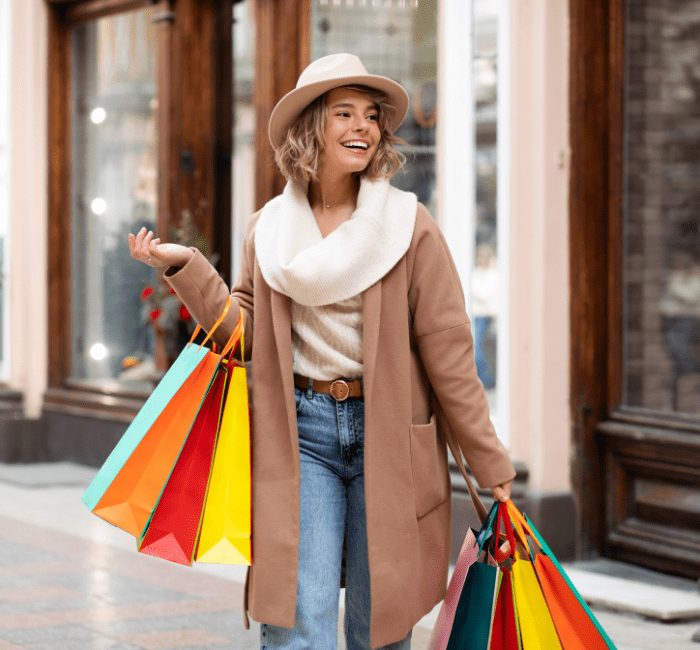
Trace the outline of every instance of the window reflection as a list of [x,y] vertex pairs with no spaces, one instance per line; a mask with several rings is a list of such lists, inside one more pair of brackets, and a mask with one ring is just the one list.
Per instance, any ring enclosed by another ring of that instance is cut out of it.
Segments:
[[396,134],[411,145],[405,152],[408,156],[407,172],[397,174],[391,181],[396,187],[416,193],[420,202],[424,203],[433,216],[437,216],[437,206],[435,154],[437,109],[437,20],[438,0],[400,1],[359,0],[338,2],[334,0],[315,0],[312,6],[311,61],[335,53],[349,52],[359,56],[369,73],[390,77],[401,84],[411,97],[408,115]]
[[487,390],[487,394],[493,412],[497,411],[496,396],[497,323],[499,296],[497,199],[497,66],[498,2],[494,0],[473,0],[474,35],[473,82],[475,105],[475,134],[476,214],[474,240],[475,259],[471,277],[471,305],[470,314],[473,326],[475,360],[478,375]]
[[130,384],[153,375],[154,330],[152,313],[144,313],[142,294],[146,286],[159,286],[150,268],[133,260],[128,253],[127,234],[143,227],[155,229],[157,194],[157,91],[155,77],[155,33],[151,18],[151,9],[101,19],[76,26],[73,32],[73,105],[72,128],[73,145],[72,276],[72,378],[82,380],[97,381],[121,379]]
[[234,121],[232,181],[233,194],[232,199],[233,220],[232,235],[232,278],[237,278],[240,270],[240,254],[248,220],[255,211],[255,144],[254,140],[256,120],[255,115],[254,92],[255,52],[255,0],[245,0],[233,5],[234,21],[233,33],[234,83]]
[[633,406],[698,414],[700,410],[700,246],[700,120],[697,115],[700,97],[700,1],[692,0],[652,8],[640,0],[627,0],[625,75],[625,164],[623,180],[625,239],[624,274],[624,402]]

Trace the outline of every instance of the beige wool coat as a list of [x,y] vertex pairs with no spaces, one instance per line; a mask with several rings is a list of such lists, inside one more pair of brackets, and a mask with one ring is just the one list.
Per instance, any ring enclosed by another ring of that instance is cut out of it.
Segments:
[[[445,435],[452,435],[480,486],[489,488],[514,478],[514,468],[490,421],[487,400],[475,368],[471,330],[458,275],[442,233],[423,205],[418,204],[414,233],[407,253],[382,279],[363,292],[363,322],[365,417],[364,473],[371,590],[371,644],[374,649],[405,638],[417,621],[445,597],[450,551],[450,486]],[[241,272],[231,292],[235,300],[213,339],[223,345],[233,330],[241,306],[244,312],[246,351],[252,350],[251,428],[252,484],[252,561],[247,588],[247,607],[254,621],[293,628],[295,619],[298,557],[300,465],[292,366],[290,299],[267,286],[256,260],[253,237],[259,212],[251,218],[243,246]],[[210,328],[222,311],[230,292],[215,270],[199,252],[181,269],[169,268],[164,276],[204,330]]]

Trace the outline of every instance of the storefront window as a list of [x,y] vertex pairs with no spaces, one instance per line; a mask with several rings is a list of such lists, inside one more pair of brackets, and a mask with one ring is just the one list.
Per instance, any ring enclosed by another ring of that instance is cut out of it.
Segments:
[[473,0],[473,72],[475,147],[475,197],[476,207],[474,229],[474,254],[469,291],[470,295],[470,315],[472,320],[477,371],[490,399],[492,410],[496,409],[497,334],[500,286],[498,264],[497,145],[497,88],[498,2],[494,0]]
[[641,0],[627,0],[625,36],[624,163],[623,189],[624,233],[624,403],[632,406],[700,415],[700,184],[700,120],[698,116],[700,101],[700,4],[690,2],[656,4],[652,6]]
[[386,76],[398,82],[408,91],[411,101],[407,118],[396,133],[411,146],[403,151],[408,156],[407,173],[397,173],[392,182],[396,187],[414,192],[435,218],[438,207],[438,198],[436,190],[437,50],[437,20],[438,0],[357,0],[340,2],[336,0],[314,0],[312,7],[311,61],[335,53],[348,52],[359,56],[369,73]]
[[240,258],[241,248],[249,217],[255,212],[255,144],[254,140],[256,120],[255,115],[254,92],[255,54],[255,0],[245,0],[233,6],[234,19],[233,34],[234,108],[234,119],[232,181],[232,265],[232,277],[235,281],[240,271]]
[[[137,232],[143,226],[155,230],[157,202],[157,91],[155,71],[155,28],[152,21],[152,9],[103,18],[78,25],[73,29],[73,104],[72,127],[73,148],[72,199],[72,378],[81,380],[96,381],[120,379],[130,385],[147,378],[149,366],[153,371],[156,311],[167,309],[167,289],[153,269],[129,257],[127,234]],[[157,306],[141,299],[142,292],[148,288],[162,298]],[[133,362],[139,362],[140,373],[130,373]]]

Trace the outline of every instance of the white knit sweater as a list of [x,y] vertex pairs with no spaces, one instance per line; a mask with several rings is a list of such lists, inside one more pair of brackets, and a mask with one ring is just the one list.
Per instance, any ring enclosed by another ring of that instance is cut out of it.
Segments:
[[292,298],[291,320],[294,372],[320,380],[361,377],[363,368],[362,329],[362,292],[382,278],[408,250],[415,225],[417,200],[414,194],[398,190],[384,180],[372,182],[362,179],[356,209],[349,221],[343,223],[324,239],[321,234],[308,201],[306,188],[289,182],[283,193],[264,207],[256,227],[255,237],[256,255],[263,276],[271,288]]

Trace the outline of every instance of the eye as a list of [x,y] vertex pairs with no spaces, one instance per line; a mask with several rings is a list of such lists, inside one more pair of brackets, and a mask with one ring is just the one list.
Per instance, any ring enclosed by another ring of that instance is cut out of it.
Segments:
[[342,112],[337,113],[337,116],[344,117],[349,117],[349,113],[344,111]]
[[368,119],[375,120],[373,121],[378,121],[378,114],[372,114],[368,116]]

